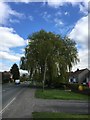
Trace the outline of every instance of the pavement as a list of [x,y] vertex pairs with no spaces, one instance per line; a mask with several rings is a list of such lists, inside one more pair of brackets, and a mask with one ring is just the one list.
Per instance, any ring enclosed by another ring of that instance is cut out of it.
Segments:
[[36,99],[34,95],[35,95],[35,93],[36,89],[34,88],[30,88],[27,83],[23,84],[17,86],[13,84],[3,86],[2,93],[3,93],[2,98],[3,102],[2,100],[2,111],[1,109],[0,114],[2,114],[2,118],[32,118],[32,112],[63,112],[67,113],[84,114],[88,114],[88,102],[86,101],[67,100],[69,101],[65,100],[56,100],[40,99]]
[[80,101],[76,100],[78,101],[72,100],[67,100],[69,101],[65,100],[48,100],[40,99],[36,99],[35,102],[34,111],[43,112],[60,112],[65,113],[80,114],[88,114],[88,102],[84,101]]

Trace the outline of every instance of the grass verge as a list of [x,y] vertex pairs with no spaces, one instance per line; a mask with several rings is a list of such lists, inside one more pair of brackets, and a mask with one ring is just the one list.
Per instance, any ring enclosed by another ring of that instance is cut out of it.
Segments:
[[79,93],[75,93],[70,91],[60,90],[52,89],[48,90],[50,89],[42,91],[43,90],[39,89],[37,91],[36,89],[35,97],[37,98],[50,99],[55,99],[68,100],[88,100],[89,97],[87,95],[83,95]]
[[[90,115],[80,115],[80,114],[55,113],[55,112],[34,112],[32,114],[33,115],[33,120],[38,120],[39,118],[41,120],[46,118],[46,120],[48,119],[48,120],[50,120],[50,118],[52,118],[56,120],[58,120],[54,118],[57,118],[61,120],[65,118],[69,118],[70,119],[71,118],[71,119],[80,120],[81,119],[82,120],[82,118],[85,120],[87,119],[90,118]],[[61,119],[60,118],[61,118]]]

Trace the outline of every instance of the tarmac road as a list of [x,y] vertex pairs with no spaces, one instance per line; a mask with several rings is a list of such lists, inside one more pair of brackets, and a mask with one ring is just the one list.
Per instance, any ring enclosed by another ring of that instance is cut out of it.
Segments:
[[32,90],[32,88],[31,90],[29,86],[28,88],[28,84],[24,84],[18,85],[12,84],[8,85],[10,84],[3,86],[2,92],[3,90],[2,100],[2,104],[3,108],[1,112],[2,114],[2,118],[28,118],[26,117],[31,118],[32,109],[33,103],[34,93],[35,89]]
[[37,89],[28,87],[28,84],[22,84],[17,86],[13,84],[9,84],[11,85],[4,85],[2,91],[3,92],[2,99],[3,102],[2,103],[3,108],[2,109],[0,112],[1,115],[2,113],[2,118],[32,118],[32,112],[63,112],[67,113],[82,114],[88,114],[88,102],[86,101],[82,101],[66,100],[53,100],[41,99],[37,99],[34,97],[35,91]]

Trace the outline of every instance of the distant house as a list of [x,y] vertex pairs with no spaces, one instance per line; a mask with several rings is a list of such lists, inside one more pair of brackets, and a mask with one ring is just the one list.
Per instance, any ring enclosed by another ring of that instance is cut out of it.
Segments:
[[2,83],[6,83],[11,82],[11,73],[9,71],[5,71],[3,72],[2,73]]
[[78,69],[74,72],[70,72],[69,75],[69,82],[72,83],[77,83],[82,84],[80,83],[85,84],[89,83],[87,82],[90,81],[90,69],[89,71],[86,67],[86,69],[82,69],[80,70]]
[[27,70],[24,70],[20,69],[19,72],[20,72],[20,76],[26,75],[24,76],[29,76],[29,74]]

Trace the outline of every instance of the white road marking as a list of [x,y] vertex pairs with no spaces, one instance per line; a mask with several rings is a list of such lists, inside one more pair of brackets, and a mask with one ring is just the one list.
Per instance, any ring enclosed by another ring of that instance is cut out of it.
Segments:
[[16,98],[15,96],[4,108],[0,111],[0,114],[2,114],[5,110]]
[[21,89],[11,101],[0,111],[0,114],[2,114],[9,105],[14,101],[17,97],[25,88]]

